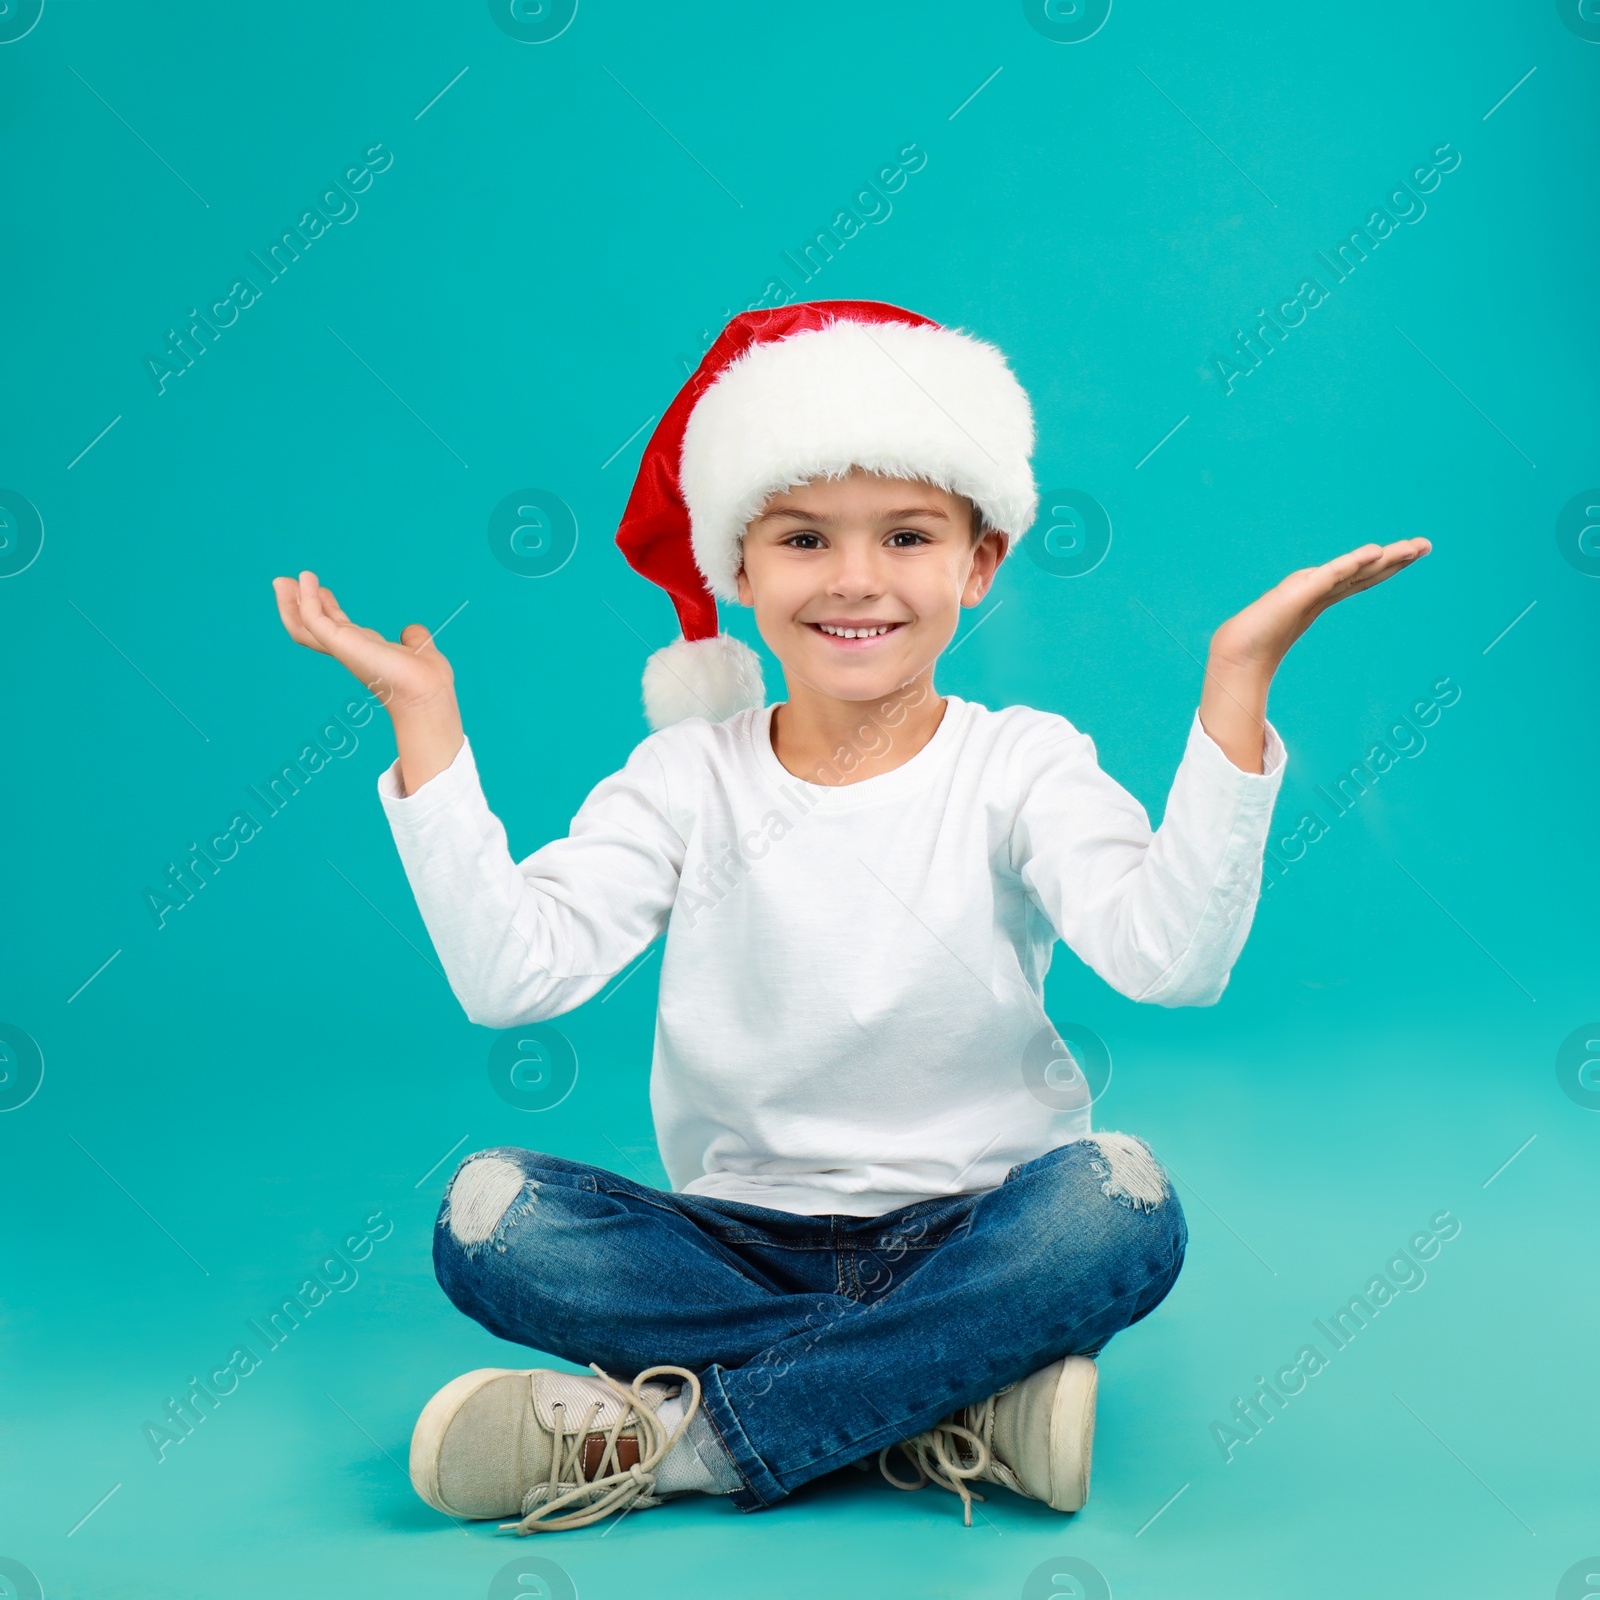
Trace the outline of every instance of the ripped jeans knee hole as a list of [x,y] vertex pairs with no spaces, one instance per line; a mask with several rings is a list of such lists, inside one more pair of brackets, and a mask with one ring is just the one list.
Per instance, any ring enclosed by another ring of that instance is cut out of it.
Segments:
[[439,1221],[466,1255],[472,1257],[491,1245],[502,1251],[504,1231],[535,1207],[539,1185],[512,1162],[498,1156],[486,1155],[471,1158],[461,1166],[451,1183]]
[[1092,1144],[1098,1152],[1091,1160],[1091,1169],[1101,1181],[1101,1192],[1123,1206],[1149,1213],[1162,1205],[1170,1192],[1166,1174],[1145,1142],[1135,1136],[1117,1131],[1087,1135],[1084,1142]]

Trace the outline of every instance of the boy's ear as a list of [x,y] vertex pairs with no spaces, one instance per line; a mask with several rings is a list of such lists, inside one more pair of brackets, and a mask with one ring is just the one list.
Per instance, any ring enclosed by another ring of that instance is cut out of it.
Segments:
[[974,548],[972,562],[961,599],[963,606],[976,606],[987,593],[996,571],[1009,552],[1010,536],[1002,530],[986,528]]

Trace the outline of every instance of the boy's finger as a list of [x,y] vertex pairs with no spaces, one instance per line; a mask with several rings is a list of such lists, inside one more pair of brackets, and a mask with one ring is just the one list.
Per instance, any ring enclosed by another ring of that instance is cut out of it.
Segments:
[[293,579],[275,578],[273,582],[274,594],[281,620],[286,630],[294,641],[314,650],[322,651],[322,647],[305,628],[301,618],[298,601],[298,591]]
[[1311,569],[1319,574],[1323,582],[1335,588],[1376,558],[1381,557],[1381,546],[1369,545],[1345,553],[1327,562],[1319,569]]
[[1349,562],[1354,570],[1359,570],[1383,559],[1386,551],[1382,545],[1374,542],[1347,553],[1344,559]]
[[1361,574],[1350,581],[1346,593],[1353,593],[1372,587],[1392,576],[1417,557],[1413,555],[1389,555],[1386,551],[1386,558],[1380,566],[1368,573]]
[[325,610],[322,591],[314,572],[307,571],[300,573],[298,599],[302,624],[327,653],[336,654],[335,645],[341,625]]
[[1353,593],[1383,579],[1424,552],[1410,549],[1416,540],[1401,540],[1385,546],[1375,544],[1364,546],[1330,562],[1326,570],[1331,581],[1331,588],[1344,594]]
[[327,618],[331,620],[327,602],[330,598],[329,592],[323,588],[314,573],[304,571],[299,578],[299,594],[302,613],[309,621],[313,618]]

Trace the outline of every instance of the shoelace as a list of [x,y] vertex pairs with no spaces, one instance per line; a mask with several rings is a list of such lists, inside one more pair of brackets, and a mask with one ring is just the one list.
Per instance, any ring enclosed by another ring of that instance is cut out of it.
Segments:
[[[549,1479],[530,1490],[522,1503],[525,1515],[517,1522],[499,1524],[502,1529],[515,1529],[519,1536],[591,1525],[619,1509],[660,1505],[654,1493],[657,1469],[683,1435],[701,1402],[699,1377],[683,1367],[662,1365],[643,1371],[626,1387],[592,1363],[590,1370],[624,1402],[616,1419],[605,1432],[605,1446],[593,1478],[585,1478],[582,1461],[584,1445],[604,1402],[595,1400],[576,1427],[568,1428],[564,1403],[554,1402],[556,1417]],[[663,1374],[681,1378],[691,1397],[680,1424],[669,1434],[642,1390],[648,1380]],[[631,1424],[639,1445],[639,1460],[626,1470],[618,1464],[617,1449],[622,1434]]]
[[[978,1404],[957,1412],[919,1434],[879,1451],[878,1464],[883,1477],[896,1488],[915,1492],[930,1483],[961,1496],[965,1526],[972,1526],[972,1501],[985,1498],[969,1486],[969,1480],[985,1477],[1025,1494],[1013,1472],[993,1455],[992,1444],[996,1401],[1003,1389]],[[899,1449],[917,1470],[918,1480],[909,1484],[898,1479],[888,1465],[891,1450]]]

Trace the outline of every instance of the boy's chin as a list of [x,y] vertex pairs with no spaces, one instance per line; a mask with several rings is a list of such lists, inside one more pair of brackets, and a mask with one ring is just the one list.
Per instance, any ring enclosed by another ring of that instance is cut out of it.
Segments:
[[821,667],[813,660],[793,660],[782,663],[787,684],[801,686],[812,695],[842,702],[866,704],[884,701],[904,691],[920,674],[909,662],[886,662],[845,670],[825,665]]

